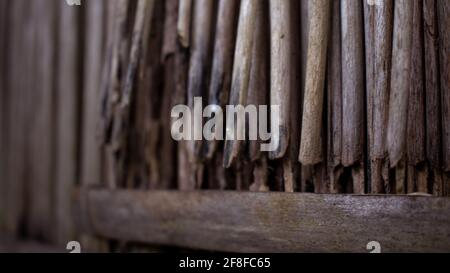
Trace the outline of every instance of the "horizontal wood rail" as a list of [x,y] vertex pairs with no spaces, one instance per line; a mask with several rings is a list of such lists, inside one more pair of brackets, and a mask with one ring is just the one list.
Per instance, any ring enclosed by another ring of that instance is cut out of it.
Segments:
[[367,252],[366,247],[369,241],[378,241],[381,245],[381,252],[450,252],[450,198],[437,198],[413,196],[373,196],[272,193],[226,192],[207,191],[189,192],[167,191],[111,191],[98,189],[82,190],[78,203],[82,222],[89,226],[91,233],[108,238],[134,242],[174,246],[217,251],[246,252]]

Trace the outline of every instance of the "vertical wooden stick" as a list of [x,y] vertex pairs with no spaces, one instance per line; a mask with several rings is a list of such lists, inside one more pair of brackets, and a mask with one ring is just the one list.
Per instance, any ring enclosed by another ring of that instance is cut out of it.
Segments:
[[398,163],[405,159],[408,98],[409,94],[411,66],[412,40],[413,12],[413,5],[412,1],[399,0],[395,2],[394,38],[393,45],[391,84],[391,90],[389,108],[388,135],[388,149],[390,166],[395,169],[399,164],[396,180],[396,189],[397,193],[403,193],[405,187],[401,178],[405,175],[399,175],[404,167],[404,163],[400,164]]
[[410,81],[408,110],[407,143],[407,159],[408,165],[414,166],[414,171],[409,171],[407,175],[412,177],[407,181],[415,181],[416,185],[408,183],[407,192],[416,192],[415,186],[427,193],[427,180],[425,175],[418,173],[423,171],[418,169],[419,164],[425,163],[426,154],[425,145],[425,104],[424,73],[424,58],[423,54],[424,50],[423,21],[423,0],[413,0],[413,30]]
[[330,169],[330,193],[338,193],[339,191],[338,183],[340,174],[342,168],[341,164],[342,140],[342,83],[341,60],[341,34],[340,1],[333,1],[331,23],[330,36],[328,48],[328,63],[327,74],[328,80],[327,84],[328,112],[328,130],[327,134],[328,140],[328,166]]
[[[268,5],[268,1],[264,1],[263,8],[259,9],[257,14],[256,23],[254,34],[254,42],[252,52],[252,62],[251,66],[249,88],[248,93],[247,104],[259,106],[260,105],[267,105],[269,96],[270,76],[269,60],[270,56],[270,35],[269,24]],[[256,161],[260,159],[262,155],[260,145],[260,141],[249,141],[249,157],[251,161]]]
[[[343,122],[342,126],[343,130],[342,143],[342,162],[345,167],[349,167],[355,165],[363,164],[364,144],[364,57],[362,7],[360,1],[346,0],[341,0],[342,59],[343,117]],[[355,193],[364,193],[364,174],[358,174],[353,176],[359,180],[353,179],[353,189]],[[352,172],[359,170],[364,172],[364,169],[356,167]]]
[[301,34],[300,29],[300,12],[301,14],[298,1],[291,1],[289,11],[289,30],[291,38],[290,45],[290,66],[289,70],[290,76],[290,88],[289,93],[290,101],[288,105],[290,109],[288,118],[289,126],[289,138],[287,151],[282,160],[283,162],[284,192],[293,192],[298,188],[298,184],[300,173],[300,164],[298,160],[300,144],[301,122],[301,115],[303,111],[303,94],[300,83],[300,63],[301,65],[300,38]]
[[[262,1],[255,2],[250,0],[242,0],[241,4],[238,28],[235,54],[234,59],[231,90],[229,102],[230,105],[246,105],[250,80],[251,65],[252,57],[252,52],[254,40],[254,31],[258,12],[262,7]],[[224,166],[227,168],[231,167],[238,154],[242,141],[232,140],[225,140],[224,157]],[[242,124],[235,124],[235,128],[229,128],[230,124],[227,124],[226,132],[234,132],[236,137],[239,130],[243,130]]]
[[368,62],[366,74],[367,84],[367,119],[369,142],[369,147],[368,151],[371,159],[371,193],[384,193],[386,184],[388,186],[388,169],[386,156],[387,146],[386,147],[387,132],[386,125],[388,121],[389,88],[390,82],[390,75],[392,48],[393,14],[393,0],[384,0],[381,5],[376,5],[369,7],[369,12],[373,17],[369,30],[366,30],[366,34],[371,33],[372,40],[366,39],[366,56],[368,56],[366,62]]
[[[290,14],[293,7],[293,2],[280,0],[270,0],[271,47],[270,104],[278,106],[280,110],[277,117],[274,112],[271,113],[272,131],[272,136],[275,144],[276,150],[270,153],[270,159],[278,159],[284,156],[288,148],[290,136],[290,129],[291,97],[296,79],[295,58],[295,49],[293,45],[295,36],[291,22],[291,18]],[[276,118],[279,122],[279,128],[274,128],[275,124],[274,121]]]
[[430,177],[433,182],[433,193],[437,195],[441,192],[442,186],[441,168],[442,162],[442,137],[441,114],[441,102],[439,66],[439,36],[436,0],[424,0],[423,13],[424,11],[424,42],[425,54],[424,58],[425,80],[425,87],[426,93],[425,97],[426,103],[426,145],[427,159],[429,167],[429,173]]
[[310,25],[308,39],[308,51],[306,69],[305,90],[303,110],[302,127],[300,149],[299,159],[302,164],[307,165],[313,165],[322,162],[321,137],[324,88],[326,68],[326,64],[328,37],[330,14],[330,1],[324,0],[308,1],[309,7],[308,15],[310,19]]
[[427,143],[426,147],[428,160],[433,167],[438,168],[441,164],[441,160],[442,152],[440,147],[442,142],[441,129],[441,123],[440,114],[441,116],[439,73],[439,53],[438,40],[439,34],[437,17],[436,0],[424,0],[424,25],[425,69],[426,106],[427,134]]
[[191,23],[193,0],[180,0],[179,3],[178,22],[177,27],[177,31],[179,39],[181,45],[186,48],[190,46]]
[[[209,89],[209,104],[215,104],[224,107],[228,102],[231,85],[231,81],[233,65],[233,60],[235,47],[239,6],[239,0],[220,0],[219,4],[217,20],[216,32],[213,61],[211,73],[211,79]],[[211,160],[217,148],[218,141],[209,141],[207,147],[207,157]]]
[[[194,109],[194,101],[195,97],[204,97],[207,93],[209,75],[211,51],[213,46],[212,39],[213,30],[214,2],[207,0],[196,0],[194,4],[194,9],[192,31],[191,52],[189,69],[188,90],[188,104],[192,112]],[[202,140],[194,140],[189,142],[189,154],[191,163],[194,165],[194,176],[190,179],[194,179],[198,188],[202,183],[203,178],[202,151]],[[203,123],[198,124],[194,122],[193,133],[193,138],[199,137],[203,133],[202,128]],[[203,103],[207,100],[203,98]]]
[[395,4],[394,37],[393,46],[391,83],[391,90],[389,108],[388,137],[388,148],[390,164],[393,168],[404,158],[405,154],[408,97],[409,93],[411,64],[412,40],[413,6],[412,1],[406,0],[397,0]]
[[440,55],[441,94],[442,110],[442,132],[443,138],[442,142],[443,146],[443,168],[445,172],[450,172],[450,15],[450,1],[438,0],[437,4],[438,10],[438,19],[440,36],[439,34],[440,47],[439,45]]

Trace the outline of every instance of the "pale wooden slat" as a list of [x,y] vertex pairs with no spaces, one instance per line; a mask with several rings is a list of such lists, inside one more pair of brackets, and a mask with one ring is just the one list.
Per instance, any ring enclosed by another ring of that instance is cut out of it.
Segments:
[[120,240],[220,251],[243,252],[366,252],[367,243],[374,240],[380,242],[383,252],[450,252],[450,199],[413,196],[367,196],[267,193],[219,192],[212,191],[202,192],[184,192],[156,191],[152,192],[89,190],[84,196],[85,209],[81,211],[89,222],[92,233]]

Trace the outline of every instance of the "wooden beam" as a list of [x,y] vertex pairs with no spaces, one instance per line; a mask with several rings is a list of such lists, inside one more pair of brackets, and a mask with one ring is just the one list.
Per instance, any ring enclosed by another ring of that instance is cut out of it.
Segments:
[[88,221],[92,233],[105,237],[121,240],[163,245],[168,245],[218,251],[241,252],[366,252],[367,243],[374,240],[380,242],[383,252],[449,252],[450,245],[450,199],[413,196],[380,196],[330,195],[271,193],[220,192],[210,191],[205,192],[137,191],[112,191],[91,189],[85,192],[80,198],[82,221]]

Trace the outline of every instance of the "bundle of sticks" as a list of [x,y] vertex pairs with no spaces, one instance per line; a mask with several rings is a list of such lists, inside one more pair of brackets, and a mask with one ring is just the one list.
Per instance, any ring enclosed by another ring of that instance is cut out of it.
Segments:
[[[262,1],[242,0],[135,0],[106,0],[108,23],[107,52],[103,71],[101,108],[102,140],[110,163],[111,187],[122,187],[152,189],[177,188],[181,190],[206,189],[332,193],[357,193],[393,194],[420,193],[441,196],[450,194],[450,18],[450,2],[446,0],[391,0],[375,1],[351,0],[329,1],[266,0]],[[227,105],[278,105],[280,126],[276,150],[268,153],[260,152],[261,141],[174,141],[170,134],[171,123],[170,110],[174,105],[183,104],[193,107],[195,97],[202,97],[204,104]]]

